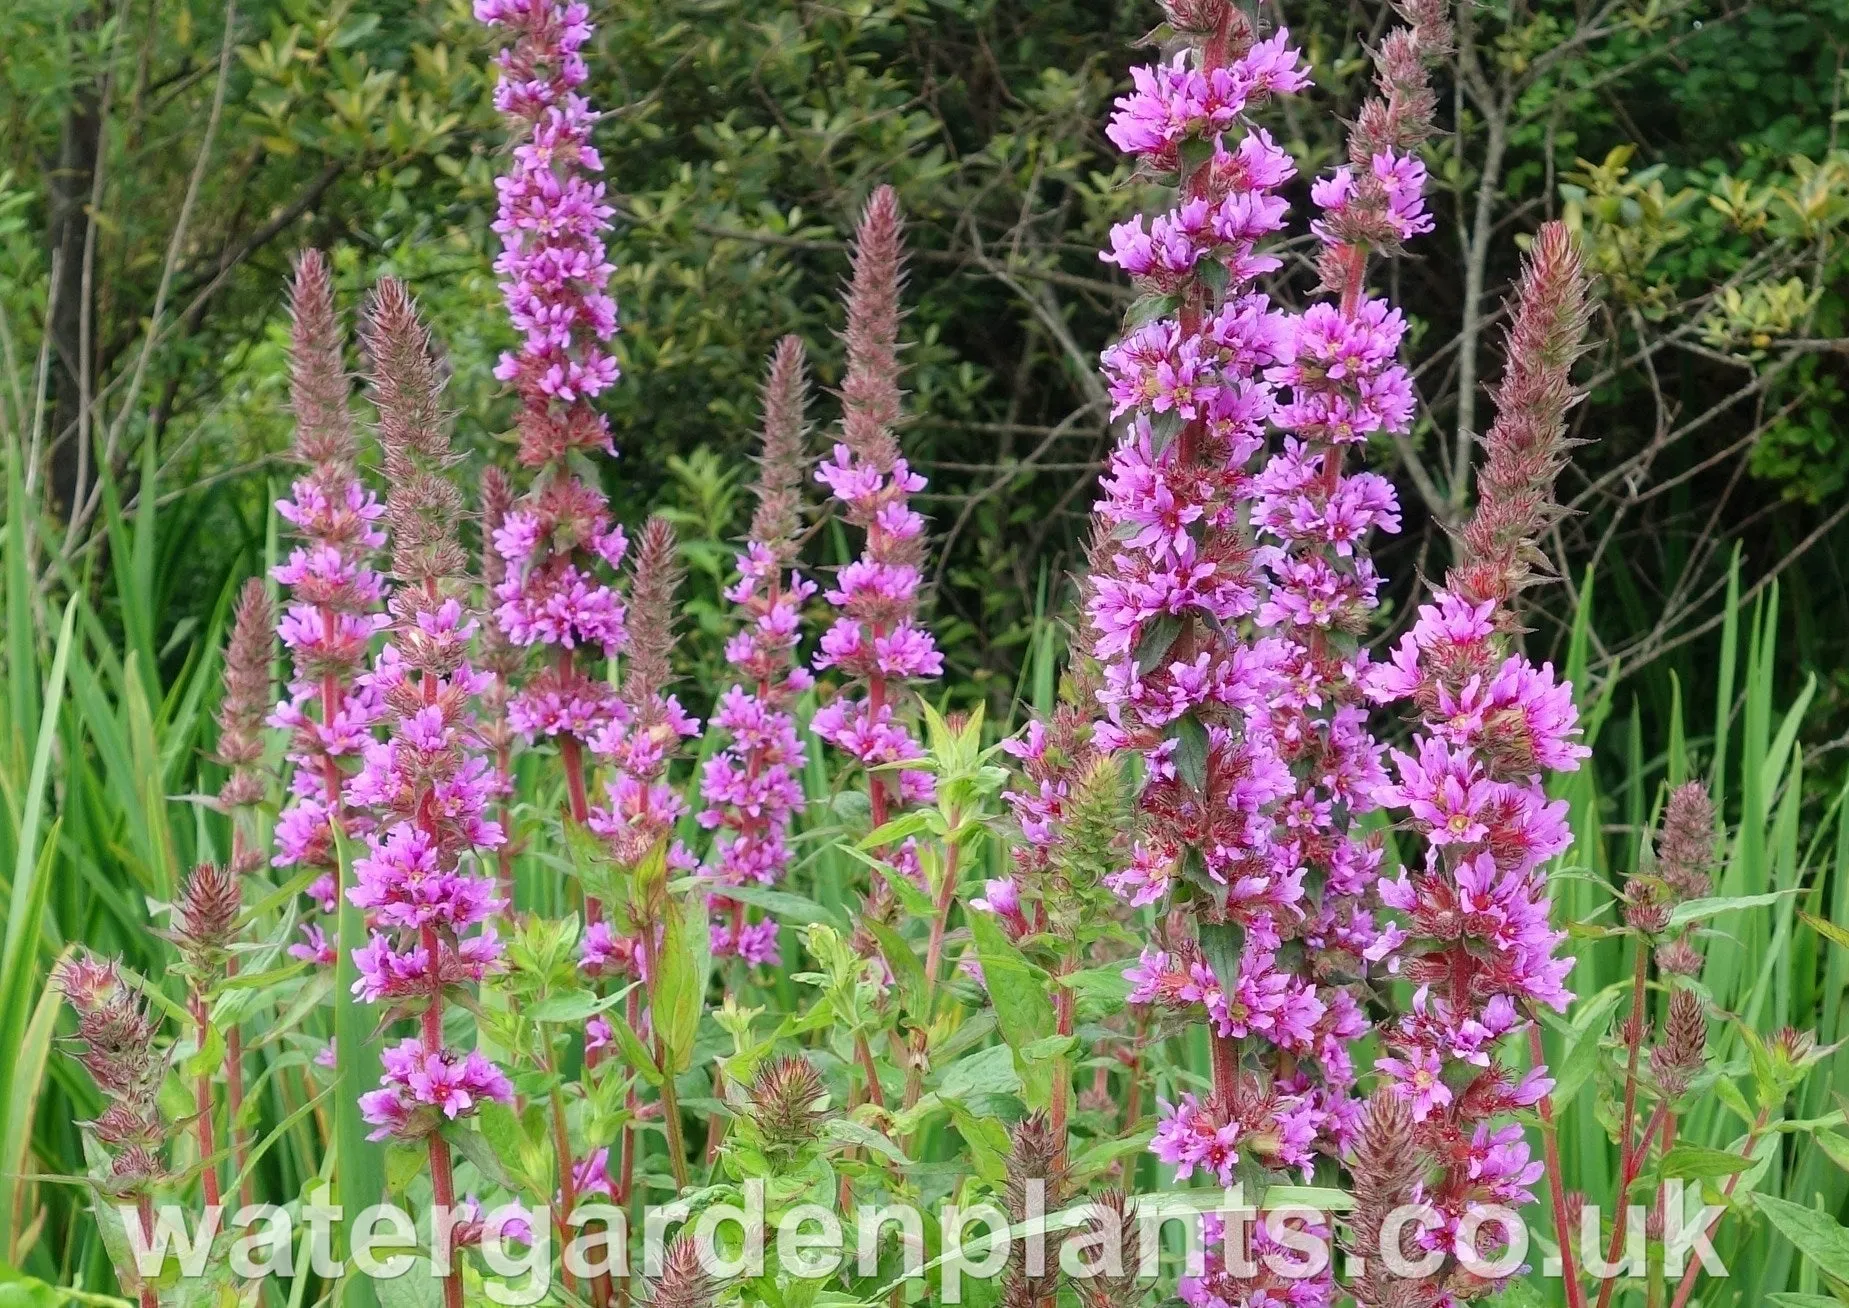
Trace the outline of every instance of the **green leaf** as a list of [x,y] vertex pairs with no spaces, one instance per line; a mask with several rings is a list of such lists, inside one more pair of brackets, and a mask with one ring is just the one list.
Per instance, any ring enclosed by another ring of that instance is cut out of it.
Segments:
[[757,907],[784,921],[801,926],[817,923],[828,923],[839,927],[844,925],[835,914],[813,900],[801,895],[757,885],[725,886],[724,893],[725,898]]
[[1180,634],[1183,624],[1178,616],[1163,612],[1149,623],[1137,643],[1135,651],[1135,666],[1139,674],[1147,674],[1166,656]]
[[626,992],[600,996],[588,990],[572,990],[552,994],[521,1011],[520,1015],[535,1021],[558,1024],[576,1024],[613,1007],[624,999]]
[[914,809],[879,826],[858,842],[860,848],[864,850],[875,850],[901,843],[905,840],[926,832],[936,814],[934,809]]
[[611,1028],[615,1040],[629,1066],[638,1072],[651,1086],[659,1086],[662,1079],[662,1072],[650,1053],[623,1013],[612,1011],[605,1017]]
[[1837,1280],[1849,1282],[1849,1232],[1827,1214],[1763,1193],[1752,1195],[1752,1201],[1782,1235],[1800,1252],[1825,1273]]
[[900,1166],[911,1166],[912,1162],[899,1146],[882,1133],[869,1126],[849,1118],[835,1117],[825,1122],[823,1128],[824,1135],[831,1139],[866,1148],[887,1158]]
[[[380,1074],[378,1046],[371,1036],[375,1018],[352,992],[358,973],[352,956],[370,937],[362,912],[344,894],[339,897],[335,982],[333,990],[336,1069],[335,1084],[329,1088],[334,1096],[336,1182],[342,1205],[353,1213],[377,1203],[384,1187],[383,1152],[379,1144],[367,1139],[369,1129],[359,1114],[358,1097],[377,1086]],[[370,1308],[376,1302],[375,1287],[396,1283],[360,1276],[344,1278],[343,1308]],[[352,864],[348,843],[336,826],[337,885],[350,885]]]
[[424,1146],[394,1141],[387,1144],[384,1153],[384,1179],[385,1189],[388,1194],[402,1197],[411,1183],[425,1170],[428,1162],[428,1150]]
[[1124,324],[1127,329],[1132,329],[1154,320],[1170,316],[1178,311],[1181,301],[1177,293],[1143,295],[1134,301],[1125,315]]
[[1007,1163],[1012,1147],[1006,1128],[994,1116],[979,1116],[957,1102],[950,1102],[952,1121],[970,1151],[977,1173],[989,1181],[999,1183],[1007,1178]]
[[1074,1181],[1081,1181],[1102,1172],[1121,1158],[1139,1154],[1146,1148],[1153,1137],[1153,1130],[1144,1130],[1119,1138],[1102,1140],[1079,1152],[1073,1159],[1071,1165]]
[[442,1132],[464,1158],[474,1165],[483,1178],[491,1184],[510,1191],[518,1189],[517,1184],[489,1140],[469,1122],[452,1122],[445,1125]]
[[1123,1007],[1131,988],[1131,983],[1124,977],[1122,963],[1072,972],[1059,979],[1061,984],[1072,990],[1080,1003],[1093,1005],[1104,1014],[1114,1013]]
[[1199,928],[1200,943],[1206,962],[1222,985],[1230,987],[1238,976],[1245,935],[1243,928],[1234,923],[1202,922]]
[[1148,418],[1152,450],[1159,455],[1182,429],[1185,423],[1178,411],[1171,408],[1165,411],[1151,413]]
[[[703,895],[693,894],[684,900],[669,898],[666,904],[660,973],[652,994],[657,1008],[656,1032],[666,1056],[666,1072],[675,1075],[691,1066],[694,1043],[703,1009],[711,962],[709,933]],[[659,861],[663,856],[660,846],[649,858]]]
[[1849,1139],[1832,1131],[1820,1131],[1813,1136],[1814,1141],[1837,1166],[1849,1172]]
[[946,1101],[966,1101],[982,1095],[1018,1094],[1023,1087],[1015,1066],[1012,1050],[1005,1044],[979,1050],[954,1061],[943,1072],[936,1092]]
[[1619,988],[1613,987],[1601,992],[1586,1009],[1575,1015],[1573,1024],[1574,1034],[1560,1063],[1552,1096],[1554,1103],[1564,1106],[1570,1103],[1597,1065],[1602,1041],[1621,996]]
[[1191,713],[1177,720],[1170,731],[1177,742],[1174,758],[1177,774],[1188,787],[1198,793],[1205,790],[1209,742],[1206,728]]
[[224,1036],[218,1027],[207,1022],[204,1044],[184,1060],[180,1071],[189,1078],[211,1075],[224,1066],[226,1048]]
[[908,942],[890,925],[869,917],[861,923],[874,937],[898,987],[901,1004],[907,1012],[920,1021],[928,1023],[930,1015],[926,1008],[930,986],[922,963]]
[[1751,1165],[1751,1160],[1723,1150],[1688,1144],[1676,1144],[1662,1159],[1658,1171],[1662,1178],[1707,1179],[1730,1175],[1744,1170]]
[[1181,142],[1178,153],[1180,169],[1184,179],[1211,160],[1214,150],[1214,143],[1200,136],[1190,135]]
[[1815,916],[1800,909],[1798,913],[1799,918],[1821,935],[1843,948],[1849,949],[1849,929],[1838,924]]
[[984,982],[995,1011],[998,1028],[1009,1045],[1020,1052],[1056,1028],[1047,973],[1033,964],[1007,939],[997,919],[991,913],[971,912],[966,916],[982,967]]
[[1747,895],[1723,897],[1711,897],[1689,900],[1676,906],[1670,917],[1669,930],[1673,931],[1683,926],[1726,912],[1770,905],[1799,892],[1796,887],[1783,890]]
[[1209,256],[1196,263],[1193,270],[1196,279],[1207,291],[1212,302],[1217,304],[1225,294],[1230,280],[1230,270],[1220,259]]

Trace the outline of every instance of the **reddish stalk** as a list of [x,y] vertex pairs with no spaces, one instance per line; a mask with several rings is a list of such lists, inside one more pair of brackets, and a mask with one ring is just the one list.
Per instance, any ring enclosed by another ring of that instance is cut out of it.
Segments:
[[[434,926],[425,925],[421,930],[421,942],[431,963],[431,995],[421,1019],[422,1044],[427,1053],[436,1053],[443,1047],[442,1024],[443,991],[438,964],[441,942]],[[455,1194],[451,1159],[447,1143],[438,1132],[433,1132],[427,1137],[433,1192],[433,1240],[440,1225],[447,1228],[448,1219],[455,1209]],[[451,1266],[445,1279],[445,1308],[464,1308],[464,1292],[460,1267]],[[452,1262],[454,1253],[453,1235],[445,1229],[444,1262]],[[569,1167],[569,1155],[563,1163]],[[433,688],[426,682],[426,691]]]
[[[655,1033],[655,1056],[662,1075],[660,1097],[671,1166],[678,1188],[685,1190],[691,1183],[673,1070],[669,1065],[666,1048],[657,1029]],[[658,972],[652,929],[645,924],[641,936],[643,963],[649,993],[651,1013],[659,1011],[655,989],[655,978]]]
[[[137,1211],[147,1247],[152,1247],[155,1236],[155,1228],[152,1196],[142,1192],[137,1198]],[[138,1297],[140,1308],[159,1308],[158,1290],[143,1278],[139,1282]]]
[[[246,1174],[247,1142],[240,1128],[244,1098],[244,1086],[242,1072],[243,1048],[240,1026],[234,1021],[225,1032],[226,1048],[226,1090],[229,1138],[233,1153],[234,1176],[241,1178],[239,1189],[240,1204],[248,1207],[254,1203],[254,1179]],[[232,866],[239,869],[245,865],[248,850],[242,827],[233,820]],[[225,974],[228,980],[237,975],[237,957],[228,954],[225,964]]]
[[[500,896],[506,900],[508,913],[511,919],[514,910],[513,845],[512,837],[513,825],[511,802],[504,798],[500,806],[499,818],[503,831],[508,837],[497,850],[497,878]],[[512,793],[510,750],[505,743],[496,749],[496,774],[503,787],[504,796]]]
[[[1684,1308],[1692,1292],[1703,1263],[1696,1257],[1685,1270],[1670,1308]],[[1750,1161],[1760,1135],[1769,1119],[1769,1110],[1761,1109],[1745,1142],[1742,1156]],[[1736,1172],[1728,1176],[1722,1190],[1723,1198],[1730,1198],[1743,1172]],[[1704,1229],[1704,1236],[1711,1236],[1724,1213],[1724,1205],[1723,1212],[1717,1213],[1709,1221]]]
[[1633,1133],[1636,1123],[1636,1102],[1640,1053],[1647,1019],[1645,1013],[1648,961],[1644,940],[1640,936],[1635,945],[1635,961],[1630,1022],[1626,1032],[1627,1046],[1627,1065],[1622,1118],[1621,1150],[1622,1168],[1627,1175],[1635,1175],[1633,1164]]
[[[1572,1234],[1569,1229],[1556,1122],[1551,1094],[1542,1097],[1538,1105],[1556,1238],[1559,1246],[1569,1308],[1586,1308],[1586,1300],[1573,1255]],[[1545,1056],[1539,1024],[1531,1022],[1529,1032],[1531,1064],[1538,1067],[1545,1064]]]
[[[196,1078],[195,1096],[196,1128],[201,1162],[203,1188],[207,1209],[219,1207],[223,1201],[217,1164],[214,1158],[217,1152],[214,1118],[214,1099],[211,1088],[211,1069],[203,1068]],[[195,990],[192,1005],[198,1032],[198,1046],[201,1053],[206,1049],[209,1031],[209,1017],[203,994]]]
[[[1066,1151],[1068,1108],[1071,1078],[1065,1055],[1061,1054],[1054,1064],[1054,1076],[1049,1114],[1051,1133],[1062,1158]],[[1074,1034],[1075,1016],[1075,998],[1072,989],[1064,983],[1064,974],[1070,970],[1069,960],[1056,982],[1055,1006],[1056,1022],[1056,1035],[1064,1037]]]
[[1224,1104],[1230,1104],[1239,1080],[1237,1038],[1221,1035],[1216,1031],[1210,1031],[1214,1095]]

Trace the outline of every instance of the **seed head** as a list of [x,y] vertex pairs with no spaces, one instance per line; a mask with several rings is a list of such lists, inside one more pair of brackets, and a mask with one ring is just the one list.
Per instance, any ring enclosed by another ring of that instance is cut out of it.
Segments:
[[811,1063],[800,1055],[781,1055],[760,1066],[747,1091],[750,1115],[764,1141],[764,1148],[775,1154],[792,1153],[817,1139],[821,1123],[827,1115],[823,1105],[828,1089]]
[[241,908],[241,887],[237,877],[227,868],[213,863],[201,863],[194,868],[173,908],[173,924],[170,937],[179,949],[186,966],[197,977],[208,977],[221,969]]
[[654,1308],[710,1308],[716,1299],[717,1288],[703,1265],[697,1240],[690,1234],[680,1234],[664,1251],[662,1271],[650,1289],[646,1302]]

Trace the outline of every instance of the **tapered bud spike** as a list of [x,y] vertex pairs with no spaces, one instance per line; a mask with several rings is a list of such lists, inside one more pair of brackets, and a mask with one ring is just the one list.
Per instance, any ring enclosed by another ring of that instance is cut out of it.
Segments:
[[[1111,1188],[1098,1194],[1092,1199],[1093,1210],[1082,1235],[1092,1267],[1102,1269],[1073,1282],[1082,1308],[1133,1308],[1144,1301],[1143,1288],[1137,1281],[1138,1260],[1134,1203],[1121,1189]],[[1113,1252],[1118,1270],[1114,1275],[1108,1270]]]
[[[1416,1201],[1431,1163],[1420,1145],[1410,1105],[1400,1096],[1382,1088],[1368,1100],[1355,1146],[1352,1170],[1355,1206],[1348,1228],[1349,1252],[1361,1261],[1363,1269],[1351,1288],[1361,1308],[1389,1308],[1404,1303],[1419,1302],[1420,1282],[1394,1278],[1379,1243],[1390,1213],[1403,1205]],[[1410,1243],[1401,1252],[1411,1251]]]
[[795,540],[801,525],[801,486],[805,461],[807,382],[806,356],[801,340],[793,335],[782,337],[773,355],[762,391],[763,425],[756,509],[749,528],[750,538],[771,550],[781,566],[787,566],[795,556]]
[[1672,793],[1666,807],[1656,851],[1657,872],[1682,899],[1705,898],[1711,886],[1711,876],[1716,860],[1716,814],[1705,785],[1698,781],[1689,781]]
[[264,756],[264,726],[272,701],[271,670],[275,640],[275,616],[262,580],[254,578],[247,580],[239,596],[225,656],[224,694],[215,716],[219,731],[214,760],[232,771],[218,794],[221,805],[228,810],[255,805],[263,799],[264,787],[259,768]]
[[370,366],[369,378],[389,489],[387,504],[394,574],[405,584],[394,598],[394,605],[425,606],[433,597],[420,594],[440,580],[463,576],[468,564],[456,531],[465,511],[462,495],[444,473],[458,458],[451,449],[447,415],[442,404],[445,375],[411,295],[401,281],[383,277],[368,304],[363,333]]
[[647,713],[649,704],[663,693],[672,678],[670,656],[674,641],[676,593],[684,575],[674,527],[658,514],[647,521],[637,546],[629,602],[630,649],[623,684],[623,695],[635,710]]
[[294,454],[301,462],[331,471],[352,473],[358,448],[348,406],[349,377],[342,358],[342,337],[334,305],[332,281],[327,261],[319,250],[305,250],[299,255],[290,288],[291,332],[291,404],[296,424]]
[[1651,1050],[1650,1067],[1659,1088],[1666,1097],[1674,1098],[1686,1092],[1694,1077],[1703,1068],[1706,1051],[1706,1018],[1701,1001],[1691,990],[1676,990],[1671,1000],[1661,1042]]
[[827,1111],[822,1107],[828,1091],[818,1072],[808,1060],[798,1055],[783,1055],[772,1059],[761,1066],[747,1090],[751,1116],[764,1140],[765,1147],[774,1152],[790,1152],[814,1141]]
[[898,330],[904,273],[903,223],[896,193],[890,186],[881,186],[869,197],[855,234],[844,341],[848,360],[840,394],[843,411],[842,438],[848,447],[882,473],[889,473],[900,454],[895,432],[901,413]]
[[1549,574],[1549,564],[1533,543],[1563,512],[1554,500],[1554,483],[1567,458],[1566,414],[1578,397],[1570,382],[1570,369],[1584,349],[1589,312],[1587,280],[1577,246],[1564,224],[1550,221],[1537,232],[1514,300],[1504,374],[1495,393],[1497,416],[1484,440],[1487,456],[1478,476],[1476,514],[1457,535],[1458,560],[1448,577],[1447,588],[1471,603],[1494,599],[1502,610],[1510,597]]

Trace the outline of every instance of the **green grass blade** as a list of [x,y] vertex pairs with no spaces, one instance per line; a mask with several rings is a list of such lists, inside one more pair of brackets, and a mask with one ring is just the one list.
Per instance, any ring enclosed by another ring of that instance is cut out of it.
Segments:
[[[0,950],[0,1052],[0,1104],[12,1105],[20,1066],[16,1055],[25,1045],[24,1031],[33,1008],[43,907],[50,888],[52,857],[56,850],[57,819],[52,819],[50,836],[40,848],[40,832],[45,820],[54,741],[57,734],[79,598],[74,595],[66,604],[45,693],[23,810],[23,819],[13,870],[3,946]],[[12,1204],[10,1194],[0,1208],[0,1248],[12,1248]]]

